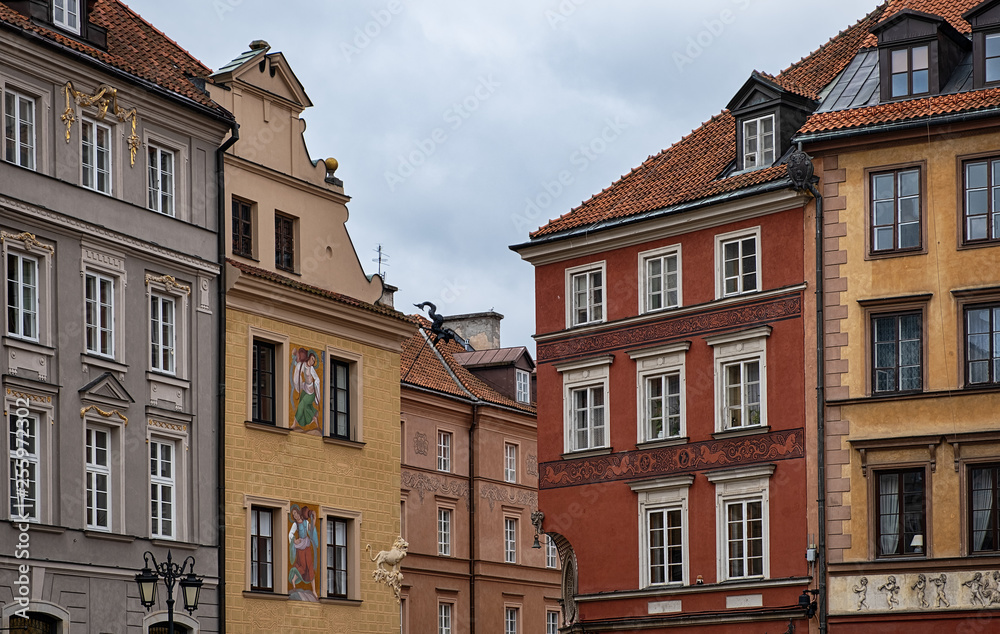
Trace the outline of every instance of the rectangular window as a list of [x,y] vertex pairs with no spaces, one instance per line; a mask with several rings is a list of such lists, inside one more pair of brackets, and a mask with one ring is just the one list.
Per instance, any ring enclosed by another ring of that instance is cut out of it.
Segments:
[[253,258],[253,209],[251,204],[234,198],[232,202],[232,250],[234,255]]
[[15,337],[37,341],[39,337],[38,322],[39,298],[38,289],[38,261],[34,258],[11,251],[7,255],[7,308],[8,334]]
[[880,315],[872,317],[873,385],[873,393],[878,394],[885,393],[919,391],[922,387],[922,318],[920,313],[909,313],[900,315]]
[[919,167],[871,174],[871,249],[873,253],[880,253],[919,249],[921,244],[921,176]]
[[251,579],[250,584],[251,590],[274,592],[274,584],[273,529],[273,510],[255,506],[251,509],[251,528],[250,532],[251,548]]
[[348,546],[347,542],[348,526],[348,520],[331,516],[327,521],[327,596],[338,598],[348,598]]
[[724,408],[724,420],[726,429],[733,429],[759,425],[763,424],[761,413],[761,374],[760,369],[761,363],[759,359],[753,359],[722,365],[724,383],[723,387],[725,399]]
[[84,187],[106,194],[111,194],[111,146],[112,132],[109,126],[89,120],[84,119],[81,124],[82,152],[82,183]]
[[645,381],[646,407],[646,419],[647,423],[646,440],[652,440],[679,437],[681,433],[681,415],[680,372],[676,372],[661,375],[646,377]]
[[175,303],[173,299],[153,294],[151,296],[150,311],[151,321],[150,325],[151,347],[151,366],[153,370],[173,374],[175,370]]
[[985,82],[989,83],[997,81],[1000,81],[1000,33],[985,34]]
[[53,23],[63,28],[76,34],[80,34],[80,28],[79,5],[78,0],[53,0]]
[[571,318],[571,325],[574,326],[604,321],[603,270],[598,269],[578,273],[571,276],[571,299],[572,303]]
[[515,607],[505,607],[505,634],[518,634],[519,629],[519,609]]
[[10,497],[10,520],[24,519],[36,521],[39,519],[38,499],[39,483],[39,429],[38,418],[33,415],[18,417],[12,408],[9,419]]
[[643,262],[645,290],[643,312],[649,312],[678,307],[680,303],[680,256],[675,250],[668,253],[644,258]]
[[530,374],[524,370],[516,369],[516,400],[520,403],[530,403],[531,398],[530,381]]
[[87,273],[85,277],[85,308],[86,348],[87,352],[109,357],[113,357],[115,353],[114,340],[114,319],[115,304],[114,300],[115,284],[114,279],[95,273]]
[[504,449],[505,454],[504,471],[504,481],[510,483],[517,483],[517,446],[506,442]]
[[559,618],[559,612],[547,611],[546,614],[546,634],[558,634],[559,626],[558,622]]
[[451,466],[452,434],[448,432],[439,431],[437,435],[437,471],[450,472]]
[[1000,502],[1000,489],[997,482],[1000,477],[1000,468],[996,465],[979,465],[969,468],[968,487],[969,493],[968,506],[969,510],[970,552],[1000,552],[1000,513],[998,513],[998,502]]
[[727,540],[726,562],[729,579],[764,575],[764,567],[763,502],[758,499],[742,500],[726,502]]
[[35,170],[35,103],[34,99],[12,91],[4,91],[4,122],[5,156],[7,161],[28,169]]
[[571,390],[573,433],[573,450],[583,450],[606,447],[605,432],[604,385],[585,387]]
[[443,509],[439,508],[437,516],[437,533],[438,555],[443,556],[451,556],[451,527],[452,513],[450,509]]
[[275,370],[276,351],[274,344],[261,341],[255,339],[253,343],[252,398],[252,422],[272,425],[276,424],[275,407]]
[[545,543],[546,568],[558,568],[559,563],[557,546],[551,536],[546,536]]
[[275,213],[275,264],[276,268],[294,273],[295,268],[294,251],[294,219],[284,215]]
[[899,555],[922,554],[924,544],[925,508],[924,469],[912,470],[888,471],[877,472],[875,485],[876,511],[877,552],[879,557]]
[[753,235],[721,242],[722,297],[758,291],[760,287],[759,270],[759,252],[757,240],[757,236]]
[[149,172],[148,181],[148,208],[152,210],[173,217],[175,208],[174,201],[174,192],[175,156],[174,152],[149,144],[148,149],[148,166]]
[[335,359],[330,359],[330,405],[331,411],[330,436],[349,440],[351,436],[350,421],[350,381],[351,369],[349,364]]
[[966,243],[994,241],[1000,239],[1000,159],[991,159],[964,163],[965,188],[964,209],[964,238]]
[[110,531],[111,523],[111,432],[106,429],[87,427],[86,432],[85,452],[86,456],[86,529]]
[[927,45],[894,50],[890,54],[891,78],[891,94],[893,98],[924,94],[928,93],[930,89],[929,70],[929,49]]
[[775,161],[775,142],[774,115],[765,115],[767,116],[749,120],[743,121],[743,145],[744,169],[769,166]]
[[965,339],[966,385],[979,385],[1000,384],[1000,304],[965,308]]
[[452,634],[452,604],[448,603],[438,603],[438,634]]
[[649,546],[649,578],[651,584],[658,584],[679,583],[683,582],[682,512],[680,508],[651,510],[647,514],[647,519]]
[[151,536],[155,538],[175,539],[175,458],[174,443],[160,440],[149,440],[150,454],[150,464]]
[[517,563],[517,550],[516,546],[517,534],[517,520],[513,518],[504,518],[504,559],[506,563]]

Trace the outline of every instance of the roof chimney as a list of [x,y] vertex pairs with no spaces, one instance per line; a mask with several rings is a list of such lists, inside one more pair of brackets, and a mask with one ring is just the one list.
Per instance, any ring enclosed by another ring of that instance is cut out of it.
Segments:
[[486,312],[457,315],[445,317],[444,327],[450,328],[467,341],[477,351],[496,349],[500,349],[500,323],[504,316],[491,310]]

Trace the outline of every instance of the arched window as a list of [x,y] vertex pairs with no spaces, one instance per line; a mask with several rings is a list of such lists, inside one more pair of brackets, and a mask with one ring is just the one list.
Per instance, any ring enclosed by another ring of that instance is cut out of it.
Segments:
[[10,630],[11,634],[56,634],[56,621],[50,617],[44,615],[33,613],[29,613],[28,619],[18,616],[11,616],[9,622]]

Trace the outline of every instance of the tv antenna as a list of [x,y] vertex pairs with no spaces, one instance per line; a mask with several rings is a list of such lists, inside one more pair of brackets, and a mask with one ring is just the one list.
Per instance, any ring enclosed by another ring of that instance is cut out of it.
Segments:
[[389,266],[388,260],[390,259],[390,255],[386,254],[381,244],[379,244],[377,248],[372,251],[377,252],[377,257],[373,258],[372,261],[378,264],[378,275],[385,281],[386,275],[384,269]]

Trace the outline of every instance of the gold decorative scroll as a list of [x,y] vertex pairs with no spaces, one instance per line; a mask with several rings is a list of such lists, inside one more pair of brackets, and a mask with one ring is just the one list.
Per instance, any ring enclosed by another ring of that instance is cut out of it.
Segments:
[[169,275],[157,276],[147,273],[145,276],[145,282],[147,286],[152,282],[160,283],[164,285],[168,292],[175,289],[184,293],[190,295],[191,291],[191,287],[186,285],[179,284],[174,277]]
[[39,242],[34,234],[27,232],[23,232],[19,234],[14,234],[4,231],[0,231],[0,244],[9,239],[22,242],[25,249],[29,251],[34,247],[51,252],[49,253],[54,255],[54,247],[50,245],[46,245]]
[[90,405],[81,409],[80,412],[81,418],[84,418],[87,413],[92,410],[96,411],[97,413],[106,418],[110,418],[112,416],[116,416],[123,421],[127,427],[128,422],[128,418],[117,410],[114,410],[107,412],[94,405]]
[[99,85],[93,95],[88,95],[77,90],[73,87],[72,82],[67,82],[64,88],[66,99],[66,109],[60,118],[66,126],[66,140],[68,144],[71,137],[71,128],[76,119],[73,102],[83,107],[95,106],[98,111],[96,118],[103,121],[110,110],[121,123],[131,120],[131,134],[126,138],[130,152],[131,166],[135,165],[135,157],[140,144],[140,140],[136,132],[137,120],[137,111],[136,107],[126,110],[117,103],[117,90],[105,84]]

